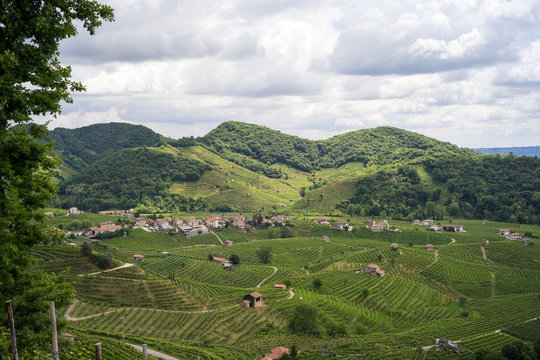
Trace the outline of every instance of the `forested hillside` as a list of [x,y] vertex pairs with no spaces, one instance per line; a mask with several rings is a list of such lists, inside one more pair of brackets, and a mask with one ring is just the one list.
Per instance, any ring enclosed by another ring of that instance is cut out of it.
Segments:
[[449,143],[445,143],[419,134],[391,127],[381,127],[373,129],[360,130],[336,136],[326,140],[313,141],[289,135],[261,126],[237,122],[225,122],[199,140],[213,150],[225,154],[228,159],[237,162],[242,158],[239,154],[256,159],[268,165],[279,163],[283,163],[300,170],[307,171],[336,167],[352,161],[379,165],[413,161],[419,158],[429,155],[439,155],[473,157],[477,157],[474,151],[460,148]]
[[[233,209],[254,211],[264,207],[282,207],[286,204],[302,211],[330,212],[340,210],[352,215],[389,217],[396,219],[462,217],[537,224],[540,210],[540,159],[507,155],[485,155],[408,131],[387,127],[354,131],[324,140],[313,141],[285,134],[262,126],[237,122],[225,122],[201,138],[166,139],[144,127],[118,123],[100,124],[74,130],[58,129],[51,132],[50,138],[57,139],[55,149],[63,158],[71,174],[61,181],[60,197],[54,204],[63,207],[78,206],[84,209],[139,208],[154,212],[205,207],[205,197],[212,206],[226,206]],[[126,149],[146,144],[155,146],[168,142],[170,150]],[[261,201],[249,200],[254,194],[261,197]],[[199,180],[205,170],[211,170],[203,180]],[[234,170],[231,162],[240,166]]]
[[56,128],[50,132],[44,141],[55,141],[53,151],[58,154],[63,161],[61,165],[61,170],[71,175],[84,169],[91,164],[105,156],[121,149],[143,146],[157,146],[160,142],[160,135],[150,129],[140,125],[135,125],[124,123],[109,123],[105,124],[96,124],[75,129]]
[[186,206],[189,202],[180,195],[172,196],[169,189],[173,181],[185,181],[198,179],[203,172],[210,167],[198,161],[147,148],[121,150],[106,156],[95,162],[82,172],[74,176],[60,186],[60,197],[57,204],[62,207],[77,206],[83,209],[94,210],[119,209],[133,208],[142,203],[159,208],[166,207],[170,211],[180,208],[184,210],[190,210]]

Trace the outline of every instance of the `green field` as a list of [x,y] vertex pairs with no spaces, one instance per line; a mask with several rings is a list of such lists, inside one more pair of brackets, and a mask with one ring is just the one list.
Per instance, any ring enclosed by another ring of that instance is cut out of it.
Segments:
[[[498,351],[506,344],[519,339],[533,343],[538,332],[538,321],[526,321],[540,316],[540,246],[529,246],[497,236],[498,229],[504,227],[524,231],[520,225],[454,219],[452,223],[465,225],[466,233],[437,233],[406,222],[389,221],[395,232],[374,233],[365,227],[364,218],[349,218],[355,230],[348,232],[332,231],[328,225],[319,225],[308,219],[293,221],[292,238],[279,238],[279,228],[244,230],[230,229],[216,231],[222,240],[234,240],[234,246],[224,247],[213,234],[187,239],[183,236],[135,229],[128,236],[100,241],[116,259],[131,262],[133,253],[144,254],[145,260],[133,267],[92,275],[98,269],[83,258],[75,246],[40,246],[33,251],[42,269],[56,272],[71,267],[70,280],[77,291],[77,301],[69,311],[68,331],[82,336],[76,351],[88,352],[88,338],[98,338],[119,352],[126,351],[119,341],[123,318],[126,336],[181,359],[192,359],[200,339],[202,359],[256,359],[272,347],[297,345],[304,359],[318,359],[316,349],[329,349],[343,358],[398,359],[418,358],[417,346],[432,346],[437,338],[448,337],[461,343],[462,351],[458,354],[430,349],[421,352],[421,358],[462,358],[486,347]],[[299,304],[309,304],[316,308],[319,330],[316,334],[293,333],[288,328],[289,319]],[[264,306],[248,310],[240,306],[243,296],[254,291],[263,294]],[[241,263],[229,271],[208,259],[210,255],[228,258],[233,254],[238,255]],[[373,277],[360,271],[368,263],[378,264],[385,273],[385,277]],[[271,247],[273,255],[269,264],[261,264],[257,251],[264,246]],[[273,289],[275,283],[290,283],[293,291]],[[491,240],[484,259],[481,249],[483,238]],[[530,225],[527,230],[538,236],[540,227]],[[433,243],[435,252],[428,252],[424,246]],[[390,243],[398,243],[398,251],[390,250]],[[329,235],[329,243],[322,242],[322,235]],[[320,283],[319,288],[314,285],[316,278]]]

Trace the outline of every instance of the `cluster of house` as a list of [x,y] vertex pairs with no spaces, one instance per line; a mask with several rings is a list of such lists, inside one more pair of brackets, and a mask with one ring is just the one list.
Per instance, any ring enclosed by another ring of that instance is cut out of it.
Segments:
[[274,216],[270,219],[256,215],[246,218],[241,214],[237,215],[221,216],[215,214],[201,219],[191,217],[184,219],[167,217],[154,220],[152,219],[140,217],[135,219],[135,227],[145,228],[157,231],[170,231],[171,229],[177,231],[182,231],[185,235],[190,236],[200,235],[208,233],[209,229],[219,229],[224,228],[228,222],[234,227],[240,229],[246,229],[250,227],[249,222],[257,223],[259,221],[270,226],[276,223],[282,224],[290,220],[296,220],[297,218],[293,216],[281,215]]
[[320,216],[317,218],[313,219],[313,221],[319,224],[321,224],[332,225],[332,229],[338,231],[351,231],[354,229],[353,228],[349,223],[340,221],[330,221],[325,218],[326,217]]
[[390,226],[387,220],[383,220],[379,222],[377,222],[374,220],[367,220],[363,222],[371,229],[371,231],[375,232],[390,231]]
[[416,219],[414,220],[413,221],[413,225],[424,226],[430,226],[430,230],[437,231],[442,231],[461,232],[465,232],[463,225],[445,224],[441,226],[435,224],[433,220],[429,219],[425,219],[421,221],[421,220]]
[[523,245],[528,245],[530,241],[530,238],[523,237],[520,233],[515,232],[511,233],[509,229],[500,229],[499,231],[499,235],[511,240],[521,241]]
[[100,234],[100,233],[113,232],[123,229],[123,226],[119,225],[116,225],[113,221],[110,221],[106,222],[100,223],[99,227],[90,227],[86,229],[83,230],[81,235],[82,235],[90,239],[92,239],[96,237],[96,235]]

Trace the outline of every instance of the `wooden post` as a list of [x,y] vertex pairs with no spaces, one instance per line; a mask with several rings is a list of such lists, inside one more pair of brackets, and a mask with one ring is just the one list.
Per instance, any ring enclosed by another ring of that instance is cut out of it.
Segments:
[[95,360],[102,360],[102,354],[101,343],[96,343],[95,346]]
[[18,353],[16,343],[16,339],[15,328],[13,310],[11,300],[7,300],[6,303],[7,310],[11,337],[11,342],[12,354],[13,360],[18,360]]
[[56,320],[55,309],[55,305],[54,301],[50,301],[50,315],[51,323],[52,345],[52,349],[53,359],[55,360],[59,360],[59,353],[58,349],[57,332]]
[[142,346],[142,350],[143,360],[148,360],[147,353],[147,344],[143,344]]

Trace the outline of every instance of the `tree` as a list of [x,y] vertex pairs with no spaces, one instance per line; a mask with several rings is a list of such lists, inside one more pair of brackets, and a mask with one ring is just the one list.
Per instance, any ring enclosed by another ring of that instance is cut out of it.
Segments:
[[262,263],[267,264],[271,262],[272,256],[273,256],[271,247],[267,246],[263,246],[256,251],[256,253]]
[[[0,25],[0,238],[0,302],[12,298],[16,321],[18,343],[27,351],[44,345],[47,341],[49,300],[54,300],[59,308],[69,304],[74,294],[72,287],[64,283],[64,277],[33,270],[30,251],[33,246],[45,240],[47,235],[43,230],[43,208],[56,191],[54,178],[59,160],[51,154],[52,144],[45,144],[41,141],[47,132],[46,125],[29,124],[34,116],[55,116],[60,113],[60,101],[71,102],[70,92],[85,90],[81,84],[70,79],[71,69],[60,65],[58,48],[60,40],[77,35],[76,24],[80,22],[92,35],[103,21],[113,21],[113,13],[110,7],[88,0],[61,0],[55,1],[29,0],[1,0]],[[6,323],[6,314],[0,311],[0,323]]]
[[463,305],[467,303],[467,298],[464,296],[460,296],[458,300],[459,304],[463,306]]
[[315,289],[315,290],[319,290],[322,285],[322,281],[318,278],[317,278],[313,280],[313,285]]
[[317,316],[318,312],[316,308],[312,305],[308,304],[300,304],[295,308],[293,313],[289,321],[288,327],[292,332],[299,333],[305,333],[314,332],[318,327],[318,318]]
[[230,258],[228,259],[234,264],[240,264],[240,259],[238,255],[236,254],[231,254]]
[[521,341],[515,341],[511,343],[504,345],[501,350],[501,354],[507,359],[512,360],[534,360],[536,357],[532,347]]

